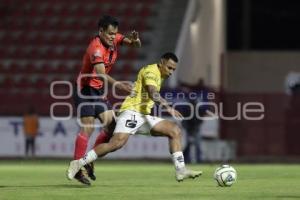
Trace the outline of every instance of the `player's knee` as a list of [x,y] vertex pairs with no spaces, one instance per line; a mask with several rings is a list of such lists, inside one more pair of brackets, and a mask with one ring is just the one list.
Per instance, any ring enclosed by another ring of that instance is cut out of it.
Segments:
[[81,118],[81,130],[88,136],[89,136],[93,133],[94,129],[94,118],[90,117],[83,117],[85,118]]
[[173,138],[180,138],[181,136],[181,130],[179,126],[175,124],[174,124],[173,128],[172,126],[171,134]]
[[94,131],[94,127],[82,127],[82,131],[89,137],[93,132]]

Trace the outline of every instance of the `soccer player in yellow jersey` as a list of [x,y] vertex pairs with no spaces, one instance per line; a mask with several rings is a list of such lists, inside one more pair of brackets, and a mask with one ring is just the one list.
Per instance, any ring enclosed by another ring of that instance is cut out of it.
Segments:
[[167,111],[175,118],[182,118],[183,116],[177,111],[168,105],[168,102],[160,96],[159,92],[163,81],[170,76],[175,71],[178,59],[174,53],[167,53],[163,54],[158,64],[147,65],[140,70],[131,95],[127,96],[121,107],[116,123],[116,126],[112,137],[108,143],[100,144],[90,151],[81,159],[71,161],[67,173],[67,178],[72,179],[81,167],[96,160],[98,156],[101,157],[109,153],[117,150],[124,146],[131,135],[138,134],[148,134],[154,136],[164,136],[169,138],[169,148],[176,171],[175,176],[177,181],[182,181],[187,178],[194,178],[199,176],[203,173],[200,171],[193,171],[186,168],[182,151],[181,142],[181,131],[177,124],[171,121],[154,116],[150,116],[150,112],[155,103],[165,107]]

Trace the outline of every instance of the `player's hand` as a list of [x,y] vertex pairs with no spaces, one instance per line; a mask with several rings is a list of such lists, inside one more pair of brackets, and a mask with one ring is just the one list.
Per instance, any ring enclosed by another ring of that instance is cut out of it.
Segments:
[[117,82],[117,88],[123,91],[124,91],[129,94],[132,92],[132,88],[133,88],[131,84],[127,82],[119,82],[121,81]]
[[134,40],[135,41],[139,39],[139,33],[137,31],[133,30],[130,35],[131,40]]
[[172,115],[175,119],[179,120],[183,120],[184,117],[183,116],[180,112],[176,110],[171,107],[170,108],[169,107],[167,111],[171,114],[169,115]]

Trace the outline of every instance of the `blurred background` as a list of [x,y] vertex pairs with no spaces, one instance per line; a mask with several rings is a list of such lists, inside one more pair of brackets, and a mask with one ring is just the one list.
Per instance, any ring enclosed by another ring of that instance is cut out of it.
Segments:
[[[138,71],[143,65],[156,62],[164,51],[174,51],[180,60],[177,72],[164,86],[163,94],[173,94],[172,102],[192,101],[191,98],[178,97],[176,93],[183,92],[187,94],[193,92],[197,94],[196,102],[210,102],[213,108],[202,108],[198,110],[204,117],[203,110],[219,114],[212,120],[191,119],[183,122],[185,155],[188,162],[241,161],[299,161],[300,149],[299,143],[300,109],[300,31],[298,27],[300,20],[299,10],[300,2],[296,0],[283,1],[261,0],[95,0],[82,1],[77,0],[1,0],[0,5],[0,127],[0,158],[26,156],[26,138],[35,138],[35,157],[71,158],[73,152],[75,136],[79,128],[76,122],[75,112],[70,108],[72,85],[80,69],[82,57],[91,38],[97,34],[97,22],[102,15],[107,14],[115,16],[120,22],[119,29],[121,33],[127,34],[132,30],[139,31],[142,42],[142,48],[138,49],[121,48],[118,61],[113,67],[111,75],[118,80],[127,80],[134,81]],[[130,139],[128,144],[121,150],[111,154],[106,158],[125,159],[168,159],[167,139],[147,138],[143,136],[135,136]],[[38,118],[37,133],[26,135],[25,114],[34,112]],[[264,106],[259,111],[257,106],[251,107],[252,116],[259,116],[253,112],[261,111],[263,118],[259,120],[250,120],[244,117],[246,106],[254,102]],[[52,86],[52,91],[57,97],[50,96],[51,84],[55,81],[68,81],[72,84],[57,82]],[[50,118],[51,111],[57,119]],[[112,102],[119,101],[110,96]],[[182,112],[189,112],[183,108]]]

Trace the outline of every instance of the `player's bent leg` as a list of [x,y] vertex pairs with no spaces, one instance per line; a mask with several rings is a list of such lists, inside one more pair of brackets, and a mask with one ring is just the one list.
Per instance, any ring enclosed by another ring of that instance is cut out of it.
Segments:
[[106,155],[106,154],[117,150],[124,146],[128,140],[130,136],[130,134],[124,133],[114,133],[113,137],[112,137],[108,143],[105,143],[101,144],[94,148],[94,150],[98,156],[102,157]]
[[106,111],[105,111],[99,114],[98,116],[104,128],[105,127],[109,127],[110,124],[115,121],[115,114],[113,110],[108,110]]
[[[94,148],[99,145],[103,143],[108,143],[111,137],[112,137],[112,133],[108,132],[108,130],[103,129],[99,134],[96,139],[95,143],[93,147]],[[89,164],[84,166],[90,179],[95,181],[96,180],[96,176],[94,170],[94,164],[93,162]],[[110,129],[112,130],[115,128]],[[113,123],[114,125],[116,124],[114,123]]]
[[181,142],[181,131],[178,125],[175,123],[171,121],[167,120],[162,120],[164,121],[161,121],[151,128],[151,135],[154,136],[164,136],[169,138],[169,147],[170,153],[173,153],[178,151],[182,151]]
[[196,171],[190,170],[185,167],[184,157],[182,152],[181,141],[181,131],[179,127],[176,123],[167,120],[163,120],[152,127],[151,131],[151,135],[156,136],[165,136],[169,138],[169,144],[170,152],[172,155],[172,159],[174,163],[176,171],[175,173],[175,177],[178,182],[180,182],[188,178],[193,178],[199,177],[202,173],[202,171]]
[[109,142],[109,141],[111,138],[113,134],[113,132],[115,128],[116,124],[115,120],[112,121],[112,122],[105,127],[102,128],[95,141],[93,148],[94,148],[98,145],[100,144]]
[[109,142],[110,138],[112,137],[107,131],[103,130],[101,130],[96,139],[93,147],[94,148],[98,145],[100,144]]
[[[112,136],[113,130],[114,132],[115,124],[116,124],[114,118],[114,111],[110,110],[103,112],[100,114],[99,115],[99,119],[104,126],[105,126],[97,137],[93,148],[94,148],[100,144],[108,142]],[[84,166],[90,179],[94,181],[96,180],[96,176],[94,170],[94,163],[92,162]]]
[[110,152],[116,151],[118,149],[125,145],[130,135],[125,133],[115,133],[114,135],[109,142],[110,143],[104,143],[97,146],[97,147],[90,151],[83,157],[78,160],[75,160],[71,161],[67,171],[67,177],[69,180],[73,179],[83,166],[92,162],[96,160],[98,156],[102,157],[103,156]]

